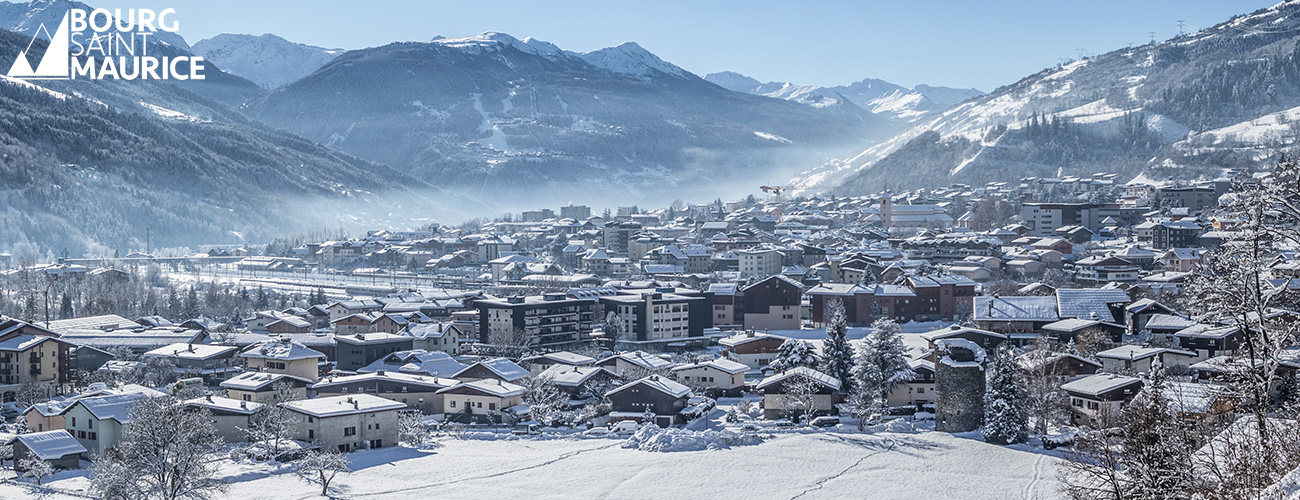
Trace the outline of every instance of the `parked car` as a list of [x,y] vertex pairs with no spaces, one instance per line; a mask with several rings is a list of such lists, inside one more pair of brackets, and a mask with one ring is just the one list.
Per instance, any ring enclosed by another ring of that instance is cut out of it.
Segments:
[[815,418],[811,421],[811,425],[817,427],[832,427],[837,425],[840,423],[840,419],[838,417],[828,416],[824,416]]
[[609,436],[611,432],[608,428],[602,427],[594,427],[581,433],[585,436],[590,437],[602,437]]

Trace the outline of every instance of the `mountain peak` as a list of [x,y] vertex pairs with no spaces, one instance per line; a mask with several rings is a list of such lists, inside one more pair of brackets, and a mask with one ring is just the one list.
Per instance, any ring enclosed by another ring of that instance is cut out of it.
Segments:
[[665,61],[636,43],[628,41],[615,46],[579,54],[577,56],[592,65],[614,73],[629,75],[646,81],[656,72],[679,77],[684,77],[688,73],[681,68]]

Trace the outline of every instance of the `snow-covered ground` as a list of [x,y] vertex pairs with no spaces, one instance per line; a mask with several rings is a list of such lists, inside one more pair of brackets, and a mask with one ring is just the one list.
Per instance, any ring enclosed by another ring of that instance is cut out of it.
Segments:
[[[624,439],[598,438],[479,440],[441,439],[442,447],[427,452],[401,447],[355,452],[349,455],[355,472],[337,478],[330,492],[336,498],[354,499],[457,498],[515,498],[524,493],[530,498],[616,498],[807,499],[828,498],[1048,499],[1058,497],[1054,456],[983,443],[973,436],[932,432],[859,434],[816,431],[780,433],[759,445],[693,452],[648,452],[621,448]],[[289,473],[287,466],[225,462],[223,469],[232,488],[222,498],[254,500],[318,498],[319,487],[305,483]],[[87,481],[84,471],[59,473],[44,493],[25,483],[0,482],[0,498],[38,498],[57,500],[84,498]]]

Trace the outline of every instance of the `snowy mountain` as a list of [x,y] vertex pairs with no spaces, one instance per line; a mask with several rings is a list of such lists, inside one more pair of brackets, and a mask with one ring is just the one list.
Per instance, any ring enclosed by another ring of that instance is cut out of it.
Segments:
[[[4,1],[0,2],[0,28],[28,35],[32,37],[43,23],[50,32],[57,27],[68,10],[76,8],[91,11],[93,7],[81,2],[70,0],[32,0],[28,2],[18,2]],[[172,32],[159,31],[150,33],[149,40],[170,45],[186,52],[191,52],[190,47],[180,35]],[[42,38],[49,39],[49,32],[41,32]]]
[[272,34],[265,34],[258,36],[239,34],[221,34],[211,38],[202,40],[193,45],[194,52],[219,65],[229,72],[252,81],[266,88],[274,88],[296,80],[311,73],[342,53],[343,49],[329,49],[291,42]]
[[583,53],[567,51],[543,41],[490,32],[476,36],[401,43],[346,52],[306,77],[276,89],[250,103],[246,111],[251,117],[363,157],[391,165],[428,181],[474,193],[510,194],[531,201],[550,201],[553,194],[585,190],[614,200],[629,195],[675,199],[753,189],[759,179],[793,175],[799,168],[883,139],[898,128],[885,119],[852,107],[820,108],[728,91],[659,58],[634,43]]
[[727,71],[705,75],[704,79],[730,90],[790,100],[814,106],[825,106],[841,102],[851,103],[867,111],[905,123],[911,123],[929,114],[943,111],[965,100],[982,95],[981,91],[974,89],[961,89],[923,85],[908,88],[878,79],[867,79],[847,85],[831,87],[824,87],[777,82],[762,83],[755,79],[738,73]]
[[1217,175],[1221,168],[1255,164],[1296,143],[1297,129],[1284,125],[1300,105],[1300,2],[1290,1],[1167,41],[1119,50],[1047,69],[919,122],[916,126],[892,139],[796,176],[795,183],[804,186],[844,184],[843,192],[873,191],[886,186],[922,186],[958,182],[977,183],[1026,176],[1078,175],[1106,171],[1152,179],[1188,179]]
[[[428,196],[434,189],[416,178],[263,125],[220,103],[163,81],[62,80],[28,82],[0,76],[0,121],[9,125],[0,128],[0,241],[30,241],[44,249],[68,249],[72,254],[141,246],[142,226],[151,226],[154,248],[217,242],[238,243],[245,237],[264,241],[287,232],[370,219],[370,223],[395,222],[392,215],[432,209],[446,195]],[[32,38],[0,29],[0,65],[7,67]],[[47,44],[39,39],[33,46],[32,57],[42,56]]]

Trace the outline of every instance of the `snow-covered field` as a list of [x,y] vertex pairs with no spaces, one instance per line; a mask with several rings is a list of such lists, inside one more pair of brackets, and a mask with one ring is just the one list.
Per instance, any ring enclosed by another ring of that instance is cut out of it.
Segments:
[[[1054,456],[1031,452],[1027,448],[991,446],[971,436],[930,432],[860,434],[808,431],[779,434],[759,445],[707,451],[655,453],[621,448],[622,438],[581,439],[441,440],[442,446],[429,452],[400,447],[351,453],[353,472],[339,477],[331,488],[332,497],[348,499],[473,498],[584,498],[832,499],[837,498],[1041,499],[1058,498]],[[319,487],[298,480],[286,466],[226,462],[223,468],[232,487],[224,497],[241,500],[318,498]],[[53,489],[41,491],[24,483],[0,482],[0,498],[40,498],[50,500],[83,498],[88,481],[83,471],[64,472],[48,483]]]

